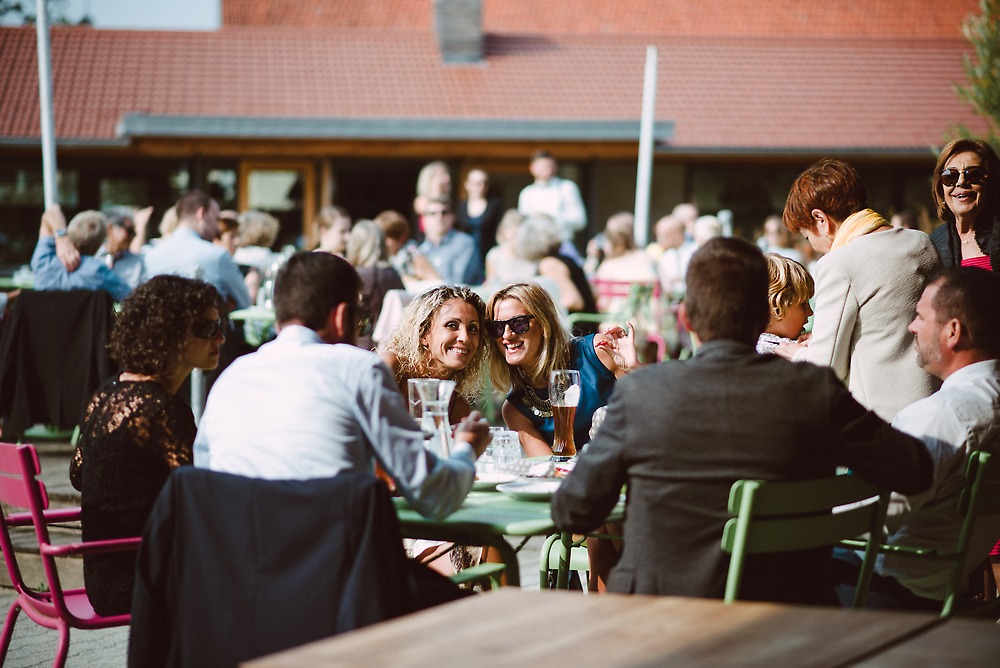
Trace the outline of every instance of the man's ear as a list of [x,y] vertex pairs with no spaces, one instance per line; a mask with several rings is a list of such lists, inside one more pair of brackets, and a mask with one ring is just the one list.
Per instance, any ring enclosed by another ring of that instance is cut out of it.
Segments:
[[942,338],[942,345],[952,351],[960,351],[971,347],[969,340],[969,332],[957,318],[953,318],[943,324],[939,334]]
[[340,341],[349,341],[348,330],[352,325],[350,314],[350,307],[346,302],[342,302],[333,309],[331,309],[329,319],[329,326],[332,334]]
[[690,332],[693,331],[691,327],[687,311],[686,303],[683,300],[678,306],[678,310],[677,314],[678,320],[682,327]]

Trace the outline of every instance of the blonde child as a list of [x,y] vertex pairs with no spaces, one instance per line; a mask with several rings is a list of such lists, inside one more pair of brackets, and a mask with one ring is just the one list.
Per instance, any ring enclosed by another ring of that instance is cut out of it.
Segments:
[[794,341],[798,340],[806,323],[813,312],[808,302],[814,293],[814,282],[812,277],[801,263],[777,254],[765,254],[768,265],[770,282],[768,292],[768,299],[771,317],[765,332],[760,335],[756,349],[758,353],[764,354],[773,353],[779,344],[785,341]]

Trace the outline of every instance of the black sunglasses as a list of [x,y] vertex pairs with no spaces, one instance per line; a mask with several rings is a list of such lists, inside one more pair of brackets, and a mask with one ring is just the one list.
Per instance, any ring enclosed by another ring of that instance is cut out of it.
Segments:
[[356,326],[357,336],[362,337],[370,336],[374,329],[374,322],[372,318],[368,316],[366,316],[359,319]]
[[940,174],[941,183],[946,187],[952,187],[958,184],[960,176],[964,176],[964,181],[966,185],[981,185],[987,180],[988,174],[983,166],[971,166],[963,170],[959,170],[955,168],[950,168],[943,170]]
[[223,322],[221,318],[213,320],[200,320],[193,323],[191,327],[191,332],[193,336],[202,339],[212,339],[219,335],[223,329]]
[[530,329],[530,320],[536,316],[530,315],[520,315],[504,321],[495,320],[487,321],[487,329],[494,338],[502,337],[508,325],[514,334],[525,334]]

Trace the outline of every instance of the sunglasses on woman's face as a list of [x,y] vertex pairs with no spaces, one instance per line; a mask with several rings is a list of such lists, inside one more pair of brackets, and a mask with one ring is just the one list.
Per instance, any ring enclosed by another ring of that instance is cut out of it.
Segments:
[[487,329],[494,338],[499,338],[503,336],[506,328],[509,326],[512,332],[519,335],[526,333],[530,327],[530,320],[535,317],[532,315],[520,315],[504,321],[492,320],[487,322]]
[[942,171],[940,175],[941,183],[946,187],[952,187],[958,184],[960,177],[964,177],[964,181],[967,186],[983,184],[988,177],[986,170],[981,166],[971,166],[961,170],[954,168],[949,168]]
[[191,329],[192,336],[202,339],[212,339],[219,335],[222,331],[223,327],[223,323],[221,317],[214,320],[200,320],[193,323]]

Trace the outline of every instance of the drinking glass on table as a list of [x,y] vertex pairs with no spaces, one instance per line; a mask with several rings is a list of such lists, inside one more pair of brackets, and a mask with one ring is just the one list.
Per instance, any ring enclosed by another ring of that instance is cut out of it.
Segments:
[[450,453],[452,435],[448,413],[451,397],[456,385],[454,381],[448,380],[430,379],[411,379],[408,383],[408,391],[415,381],[416,388],[419,396],[421,413],[420,422],[426,443],[430,448],[446,458]]
[[554,420],[554,436],[552,449],[554,461],[565,461],[576,454],[573,429],[576,408],[579,403],[581,388],[579,371],[573,370],[552,370],[549,376],[549,398]]

